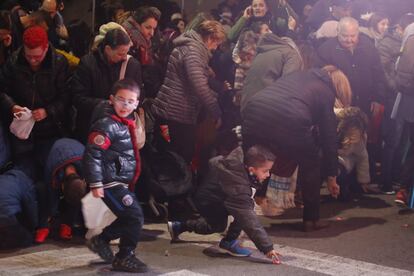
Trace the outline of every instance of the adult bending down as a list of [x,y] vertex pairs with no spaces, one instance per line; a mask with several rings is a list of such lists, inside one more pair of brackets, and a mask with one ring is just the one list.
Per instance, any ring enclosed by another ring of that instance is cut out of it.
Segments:
[[339,194],[339,187],[336,182],[337,170],[337,152],[336,129],[337,125],[333,107],[338,106],[346,107],[350,105],[352,96],[349,82],[345,75],[335,67],[330,65],[320,69],[312,69],[308,71],[291,73],[255,95],[248,103],[242,113],[243,120],[242,124],[243,146],[245,150],[256,144],[260,144],[269,148],[277,157],[278,163],[288,160],[294,161],[299,167],[298,181],[302,188],[304,204],[303,223],[304,231],[316,230],[328,226],[319,221],[320,195],[320,188],[323,177],[327,180],[329,192],[335,197]]

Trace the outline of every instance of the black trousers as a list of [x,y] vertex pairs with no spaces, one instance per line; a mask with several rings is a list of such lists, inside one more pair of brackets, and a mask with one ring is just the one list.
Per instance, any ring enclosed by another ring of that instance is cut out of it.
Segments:
[[119,185],[114,187],[108,188],[104,190],[104,197],[102,199],[108,207],[117,217],[115,221],[104,229],[100,236],[104,240],[108,242],[120,238],[120,245],[119,243],[120,252],[126,254],[135,250],[136,247],[139,240],[140,234],[144,221],[143,213],[141,207],[136,198],[135,194],[131,192],[123,186]]
[[[196,198],[195,203],[197,208],[201,216],[200,218],[192,220],[188,220],[184,222],[184,230],[191,232],[194,232],[198,234],[205,235],[215,233],[219,233],[224,232],[227,226],[228,218],[229,214],[227,210],[223,204],[219,204],[214,202],[209,203],[205,203],[199,204]],[[242,230],[237,221],[235,219],[230,225],[224,240],[230,241],[234,240],[238,238]]]

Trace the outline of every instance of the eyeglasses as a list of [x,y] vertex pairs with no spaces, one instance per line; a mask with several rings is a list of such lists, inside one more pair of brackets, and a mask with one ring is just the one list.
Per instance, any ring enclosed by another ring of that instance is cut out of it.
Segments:
[[123,98],[118,96],[114,96],[115,102],[116,103],[123,105],[126,108],[130,109],[134,109],[138,106],[139,100],[127,100]]

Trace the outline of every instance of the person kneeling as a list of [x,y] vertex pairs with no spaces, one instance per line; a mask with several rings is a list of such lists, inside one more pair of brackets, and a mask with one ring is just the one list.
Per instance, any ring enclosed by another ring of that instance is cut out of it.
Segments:
[[256,189],[260,187],[262,182],[270,176],[270,172],[276,157],[269,151],[258,144],[248,149],[244,155],[242,147],[235,148],[227,157],[220,156],[213,158],[209,161],[209,173],[197,190],[194,202],[202,217],[195,220],[179,221],[168,221],[168,228],[173,242],[177,240],[180,234],[186,231],[204,235],[223,232],[227,226],[228,215],[234,216],[234,220],[229,227],[226,236],[220,241],[219,246],[220,251],[236,256],[248,256],[252,254],[250,250],[241,246],[237,239],[243,230],[254,243],[259,250],[276,263],[280,263],[279,254],[273,248],[273,244],[260,222],[254,211],[254,196]]

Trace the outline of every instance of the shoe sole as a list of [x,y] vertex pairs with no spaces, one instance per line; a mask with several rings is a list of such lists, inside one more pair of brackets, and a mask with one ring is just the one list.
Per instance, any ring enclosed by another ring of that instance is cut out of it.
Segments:
[[253,253],[251,253],[248,255],[238,254],[230,251],[226,249],[224,249],[220,247],[218,247],[219,252],[222,253],[228,254],[235,257],[248,257]]
[[397,199],[393,201],[398,205],[403,207],[407,207],[408,206],[406,202],[402,200]]
[[149,271],[148,267],[143,268],[139,269],[131,269],[123,267],[113,266],[112,265],[112,270],[115,271],[123,272],[136,273],[144,273],[149,272]]
[[114,259],[114,255],[110,256],[105,255],[107,254],[102,254],[93,243],[92,243],[90,239],[87,243],[87,245],[88,249],[95,253],[102,259],[107,263],[112,263],[113,259]]

